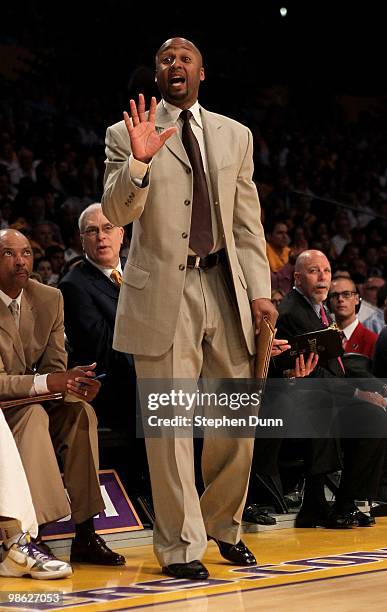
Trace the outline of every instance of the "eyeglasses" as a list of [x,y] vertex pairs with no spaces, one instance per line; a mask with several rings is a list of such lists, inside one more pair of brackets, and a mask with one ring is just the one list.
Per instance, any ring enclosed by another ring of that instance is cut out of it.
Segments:
[[356,295],[357,293],[356,291],[352,291],[346,290],[348,291],[337,292],[333,292],[329,294],[329,298],[333,300],[335,300],[339,299],[340,296],[344,298],[345,299],[350,299],[352,295]]
[[118,226],[116,226],[112,224],[106,224],[100,228],[93,226],[88,227],[83,231],[79,233],[84,234],[90,237],[95,237],[101,233],[102,232],[108,234],[109,234]]

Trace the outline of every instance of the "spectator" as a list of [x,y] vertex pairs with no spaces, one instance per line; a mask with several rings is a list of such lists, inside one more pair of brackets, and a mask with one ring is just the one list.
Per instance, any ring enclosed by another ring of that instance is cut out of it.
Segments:
[[290,247],[288,246],[290,241],[288,231],[286,224],[278,221],[275,221],[268,225],[268,229],[266,233],[267,240],[266,251],[269,262],[271,273],[271,281],[272,289],[279,289],[285,294],[291,289],[293,281],[293,264],[289,262]]
[[343,347],[346,353],[357,353],[366,355],[372,360],[377,338],[377,334],[371,331],[362,325],[357,318],[356,313],[360,306],[360,297],[354,283],[351,279],[336,277],[331,284],[329,295],[330,310],[334,314],[336,323],[343,333]]
[[387,296],[387,285],[383,279],[374,278],[376,279],[368,279],[367,284],[372,282],[369,292],[373,291],[371,295],[372,298],[376,288],[376,309],[374,306],[372,314],[363,321],[363,325],[378,335],[381,332],[385,325],[384,315],[383,311],[385,300]]
[[51,285],[52,275],[52,268],[50,260],[46,258],[42,257],[34,260],[34,269],[40,276],[42,283],[46,285]]

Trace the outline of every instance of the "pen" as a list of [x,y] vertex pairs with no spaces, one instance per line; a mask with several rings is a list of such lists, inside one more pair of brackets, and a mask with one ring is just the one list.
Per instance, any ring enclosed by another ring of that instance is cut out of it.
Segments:
[[[107,376],[107,373],[102,373],[97,376],[93,377],[91,377],[91,380],[100,380]],[[85,383],[81,382],[80,381],[80,386],[83,387],[88,386]]]
[[106,373],[103,373],[99,374],[100,375],[94,377],[94,380],[99,380],[104,378],[104,376],[105,378],[107,374]]

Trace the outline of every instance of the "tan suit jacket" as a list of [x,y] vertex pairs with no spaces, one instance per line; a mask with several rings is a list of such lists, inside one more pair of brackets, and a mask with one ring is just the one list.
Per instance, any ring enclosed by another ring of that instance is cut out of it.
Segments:
[[20,324],[18,330],[10,311],[0,299],[0,399],[2,400],[28,396],[33,383],[35,373],[43,374],[55,372],[65,371],[67,366],[67,355],[64,346],[63,297],[60,291],[30,279],[22,295],[20,315]]
[[[130,140],[123,120],[107,129],[106,154],[105,190],[102,200],[104,214],[115,224],[124,225],[133,222],[133,234],[128,258],[124,271],[116,319],[114,349],[139,355],[158,356],[164,354],[172,345],[185,282],[191,216],[193,187],[191,166],[179,136],[175,133],[153,158],[146,186],[140,188],[131,179],[129,170]],[[243,331],[250,355],[255,352],[250,300],[261,297],[270,298],[270,272],[267,260],[264,234],[260,219],[260,207],[256,187],[252,179],[252,134],[246,127],[226,117],[201,109],[205,143],[215,210],[227,253]],[[159,131],[173,125],[163,105],[158,104],[156,116],[156,126]]]
[[[44,407],[38,403],[5,409],[4,415],[11,429],[22,460],[39,524],[50,522],[68,515],[70,509],[63,485],[55,453],[60,455],[63,466],[65,484],[71,501],[71,513],[76,523],[82,522],[104,509],[98,481],[98,455],[97,422],[92,406],[67,393],[63,401],[45,402]],[[19,329],[6,305],[0,299],[0,400],[27,397],[32,387],[35,373],[42,374],[65,371],[67,364],[67,354],[64,347],[64,319],[62,294],[59,290],[30,279],[23,291],[21,304]]]

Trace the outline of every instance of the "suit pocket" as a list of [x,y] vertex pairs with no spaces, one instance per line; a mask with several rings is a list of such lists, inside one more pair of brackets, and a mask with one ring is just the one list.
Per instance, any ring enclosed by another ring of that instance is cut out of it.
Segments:
[[123,282],[128,285],[138,289],[143,289],[148,281],[150,274],[150,272],[143,269],[131,263],[127,262],[125,266],[123,277]]

